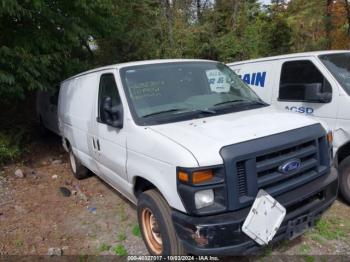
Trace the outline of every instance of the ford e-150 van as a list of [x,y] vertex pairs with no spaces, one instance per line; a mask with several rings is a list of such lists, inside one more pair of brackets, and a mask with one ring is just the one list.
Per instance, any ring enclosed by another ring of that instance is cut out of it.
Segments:
[[59,126],[64,148],[68,151],[72,173],[78,178],[85,178],[90,170],[138,206],[137,213],[142,235],[150,254],[155,255],[205,254],[224,255],[248,253],[271,242],[298,236],[311,226],[333,202],[337,196],[338,182],[337,172],[331,165],[332,136],[325,127],[313,119],[287,112],[277,111],[264,102],[226,65],[214,61],[194,60],[156,60],[119,64],[100,68],[77,75],[62,82],[59,97]]
[[339,169],[340,191],[345,200],[350,204],[350,51],[318,51],[320,52],[299,53],[239,62],[233,63],[229,65],[264,101],[275,106],[280,109],[284,109],[310,116],[323,121],[333,130],[334,136],[334,148],[335,164]]

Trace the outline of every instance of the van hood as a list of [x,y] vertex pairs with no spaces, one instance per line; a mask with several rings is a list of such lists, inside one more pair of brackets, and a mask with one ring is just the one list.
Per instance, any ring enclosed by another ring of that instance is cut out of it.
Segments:
[[293,113],[281,111],[277,110],[271,106],[269,107],[221,115],[186,121],[153,126],[148,127],[153,131],[168,138],[174,142],[179,144],[191,152],[197,160],[199,166],[206,166],[222,164],[223,162],[219,152],[222,147],[280,133],[318,123],[314,120],[310,118]]

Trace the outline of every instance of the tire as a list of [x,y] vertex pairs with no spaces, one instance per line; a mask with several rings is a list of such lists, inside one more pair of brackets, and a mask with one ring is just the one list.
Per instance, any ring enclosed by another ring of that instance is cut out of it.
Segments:
[[80,163],[80,162],[75,156],[70,146],[69,149],[69,159],[71,170],[73,174],[75,177],[76,178],[80,180],[81,179],[87,178],[89,175],[89,170]]
[[172,222],[171,213],[171,209],[165,200],[158,191],[153,189],[144,192],[140,195],[137,208],[138,219],[143,239],[150,254],[153,255],[184,255],[185,251],[177,236]]
[[350,156],[349,156],[343,160],[342,161],[339,166],[339,177],[340,183],[339,188],[340,186],[340,192],[347,204],[350,204]]

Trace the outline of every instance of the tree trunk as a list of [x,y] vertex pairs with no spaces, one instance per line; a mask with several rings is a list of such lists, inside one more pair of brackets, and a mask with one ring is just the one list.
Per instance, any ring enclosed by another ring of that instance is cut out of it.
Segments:
[[241,1],[235,0],[231,0],[232,16],[231,20],[232,22],[232,28],[234,32],[237,28],[237,25],[239,9],[239,2]]
[[349,2],[348,0],[344,0],[345,2],[345,6],[347,14],[348,28],[348,37],[350,37],[350,9]]
[[326,47],[327,49],[331,49],[332,44],[331,37],[330,32],[331,34],[332,28],[332,24],[331,9],[333,1],[334,0],[327,0],[326,5],[326,12],[325,23],[326,41]]
[[201,0],[196,0],[196,11],[197,19],[198,23],[201,23],[202,17],[201,8],[202,8],[201,4]]
[[166,19],[167,27],[167,31],[169,39],[169,44],[172,49],[174,47],[173,28],[173,16],[172,9],[171,5],[170,0],[160,0],[163,11],[164,9],[164,14]]

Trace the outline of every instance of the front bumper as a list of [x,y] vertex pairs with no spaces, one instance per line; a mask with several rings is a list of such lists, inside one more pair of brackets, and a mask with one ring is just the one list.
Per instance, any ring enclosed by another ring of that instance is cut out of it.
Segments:
[[[221,256],[230,255],[239,255],[251,253],[261,247],[254,241],[242,232],[241,228],[245,219],[250,211],[250,207],[236,211],[212,216],[193,217],[174,210],[172,216],[177,234],[188,253],[196,255],[217,255]],[[328,209],[335,200],[337,196],[338,186],[338,175],[336,169],[332,168],[330,173],[323,176],[294,190],[276,197],[277,201],[287,208],[287,214],[280,228],[271,242],[276,242],[282,240],[295,238],[314,225],[315,221],[320,218],[323,212]]]

